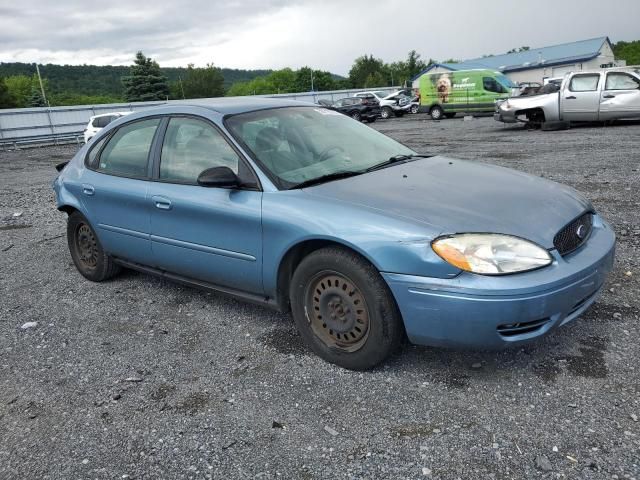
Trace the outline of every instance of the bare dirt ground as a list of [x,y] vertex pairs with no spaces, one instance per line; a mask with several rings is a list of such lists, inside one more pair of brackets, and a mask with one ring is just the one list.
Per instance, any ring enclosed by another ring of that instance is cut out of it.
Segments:
[[[213,294],[203,293],[129,271],[105,284],[88,283],[76,271],[66,248],[65,216],[55,210],[51,186],[55,164],[74,155],[75,146],[0,152],[0,479],[226,478],[513,479],[530,478],[607,479],[640,478],[640,350],[638,317],[640,313],[640,124],[590,126],[559,132],[528,131],[520,127],[505,128],[488,118],[434,122],[421,114],[374,124],[375,128],[423,152],[438,153],[511,167],[571,185],[589,198],[618,234],[617,261],[601,300],[580,319],[528,347],[500,352],[465,352],[407,346],[402,353],[372,372],[354,373],[324,363],[304,348],[288,316]],[[21,329],[26,322],[38,322],[36,327]]]

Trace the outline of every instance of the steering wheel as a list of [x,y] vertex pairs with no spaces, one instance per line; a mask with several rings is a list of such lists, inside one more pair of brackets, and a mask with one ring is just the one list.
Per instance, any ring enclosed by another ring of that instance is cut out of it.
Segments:
[[322,162],[327,160],[333,156],[331,152],[335,151],[335,153],[344,152],[344,148],[337,146],[333,145],[335,146],[330,146],[326,148],[321,152],[319,153],[318,158],[318,162]]

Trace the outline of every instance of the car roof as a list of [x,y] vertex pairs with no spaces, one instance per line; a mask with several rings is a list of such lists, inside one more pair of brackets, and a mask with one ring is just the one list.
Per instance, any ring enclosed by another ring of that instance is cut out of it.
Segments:
[[101,114],[98,114],[90,117],[93,121],[93,119],[108,116],[112,116],[116,115],[121,116],[128,115],[132,113],[134,113],[130,111],[120,111],[116,112],[109,112]]
[[312,103],[285,99],[258,97],[221,97],[223,98],[200,99],[195,99],[174,101],[162,107],[166,108],[173,105],[190,106],[205,108],[215,111],[224,115],[236,114],[266,109],[287,107],[304,106],[318,106]]

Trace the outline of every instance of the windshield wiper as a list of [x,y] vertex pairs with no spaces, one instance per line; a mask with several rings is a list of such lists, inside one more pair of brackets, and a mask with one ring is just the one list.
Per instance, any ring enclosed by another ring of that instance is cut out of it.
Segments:
[[432,155],[418,154],[400,154],[391,157],[387,160],[366,169],[365,172],[369,172],[385,168],[393,164],[406,162],[415,158],[427,158],[432,157]]
[[346,178],[354,176],[359,175],[365,172],[361,170],[359,171],[340,171],[324,175],[301,182],[289,188],[290,189],[297,189],[315,185],[339,179]]

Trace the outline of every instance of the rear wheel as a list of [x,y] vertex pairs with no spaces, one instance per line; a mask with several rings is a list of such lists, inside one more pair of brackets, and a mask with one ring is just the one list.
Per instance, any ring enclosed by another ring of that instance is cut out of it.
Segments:
[[80,212],[74,212],[69,216],[67,226],[67,236],[68,246],[74,263],[79,272],[87,279],[98,282],[111,278],[120,271],[120,267],[114,263],[112,258],[105,253],[95,232],[85,217]]
[[381,109],[381,118],[386,119],[390,118],[392,114],[393,113],[391,108],[387,106],[386,106]]
[[316,251],[304,258],[294,273],[290,288],[290,298],[294,320],[306,344],[319,356],[327,361],[348,369],[361,370],[369,369],[383,361],[398,347],[403,335],[402,321],[394,300],[387,286],[376,269],[360,256],[348,250],[336,247],[328,247]]
[[436,105],[430,109],[430,115],[433,120],[441,120],[444,114],[443,110],[440,106]]

